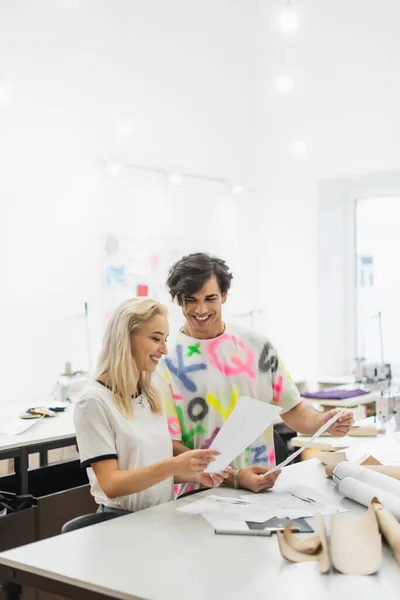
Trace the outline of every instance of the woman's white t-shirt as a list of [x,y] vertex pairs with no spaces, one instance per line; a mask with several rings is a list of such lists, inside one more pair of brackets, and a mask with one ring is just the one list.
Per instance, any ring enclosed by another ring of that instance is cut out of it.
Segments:
[[110,389],[95,381],[86,385],[75,408],[74,417],[79,453],[82,467],[86,467],[92,494],[96,502],[111,508],[117,508],[132,511],[136,511],[173,500],[173,478],[169,478],[143,491],[138,493],[111,499],[106,496],[99,484],[91,465],[95,462],[112,458],[117,459],[119,470],[134,470],[172,457],[172,444],[165,414],[153,413],[145,395],[132,399],[135,419],[126,419],[115,406]]

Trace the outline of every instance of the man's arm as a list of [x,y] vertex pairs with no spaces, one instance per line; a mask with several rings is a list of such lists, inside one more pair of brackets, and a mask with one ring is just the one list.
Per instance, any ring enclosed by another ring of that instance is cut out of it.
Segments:
[[177,456],[181,454],[190,450],[189,448],[184,445],[182,441],[173,439],[172,441],[173,449],[173,456]]
[[[319,428],[333,417],[338,411],[334,409],[327,412],[319,412],[302,399],[294,408],[283,414],[281,416],[286,425],[295,431],[307,435],[313,435]],[[341,437],[347,434],[354,421],[353,414],[351,411],[347,411],[326,431],[333,436]]]

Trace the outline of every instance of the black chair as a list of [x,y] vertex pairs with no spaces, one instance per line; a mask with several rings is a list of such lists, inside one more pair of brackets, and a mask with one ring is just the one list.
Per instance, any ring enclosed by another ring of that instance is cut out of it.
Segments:
[[288,456],[288,451],[286,445],[280,435],[274,430],[274,444],[275,450],[276,464],[278,465],[285,460]]
[[79,516],[69,521],[63,525],[61,532],[62,534],[102,522],[122,516],[118,514],[111,512],[104,512],[96,513]]

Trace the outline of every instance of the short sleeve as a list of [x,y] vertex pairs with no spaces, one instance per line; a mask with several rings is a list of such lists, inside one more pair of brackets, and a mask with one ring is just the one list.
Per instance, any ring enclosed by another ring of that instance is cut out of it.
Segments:
[[276,353],[277,357],[277,367],[275,371],[274,370],[272,375],[273,389],[273,403],[282,408],[280,415],[282,415],[294,408],[298,404],[301,402],[301,397],[299,392],[290,375],[280,357]]
[[182,437],[181,424],[179,416],[179,412],[176,405],[175,400],[174,392],[169,371],[165,364],[161,360],[158,371],[160,383],[159,384],[159,388],[163,404],[167,417],[169,433],[170,433],[172,440],[181,441]]
[[100,400],[92,397],[82,397],[75,407],[74,416],[74,423],[76,431],[77,441],[81,464],[82,467],[87,468],[93,463],[103,460],[118,458],[115,442],[114,434],[104,407]]
[[258,338],[258,344],[262,343],[262,350],[259,357],[258,366],[260,377],[261,388],[264,392],[263,396],[273,404],[281,408],[281,415],[293,409],[301,400],[300,394],[296,386],[278,354],[277,350],[271,342],[265,338]]

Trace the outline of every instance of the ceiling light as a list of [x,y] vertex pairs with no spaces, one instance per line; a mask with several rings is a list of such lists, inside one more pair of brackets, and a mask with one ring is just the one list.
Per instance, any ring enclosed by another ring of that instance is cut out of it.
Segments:
[[118,121],[116,125],[116,130],[119,135],[123,137],[133,137],[136,132],[136,124],[134,120],[132,119],[123,119],[119,121]]
[[236,184],[232,186],[231,191],[233,195],[239,195],[243,193],[244,191],[244,187],[238,184]]
[[281,30],[286,33],[291,33],[298,29],[298,15],[290,3],[288,3],[283,10],[278,20],[278,23]]
[[108,175],[113,176],[117,176],[121,173],[122,169],[122,167],[121,163],[117,162],[108,162],[105,167],[105,169]]
[[183,178],[182,180],[182,175],[178,173],[172,173],[168,175],[168,180],[171,185],[177,186],[182,184]]
[[289,75],[282,75],[277,78],[275,83],[276,87],[277,90],[281,93],[288,93],[292,91],[294,87],[295,83],[295,81],[293,77]]
[[0,104],[4,104],[9,100],[11,93],[11,86],[8,82],[3,80],[4,81],[0,81]]
[[294,140],[290,142],[289,146],[289,150],[292,155],[298,157],[302,157],[306,155],[307,153],[307,146],[305,142],[300,140]]

